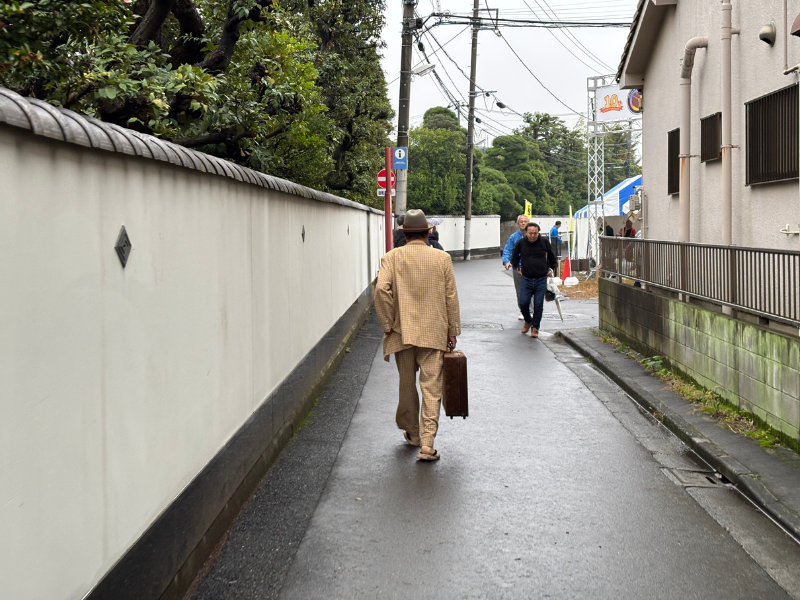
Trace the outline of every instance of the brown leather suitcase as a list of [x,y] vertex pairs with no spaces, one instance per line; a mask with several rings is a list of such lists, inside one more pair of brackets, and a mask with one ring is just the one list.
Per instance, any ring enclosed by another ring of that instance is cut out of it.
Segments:
[[443,402],[446,416],[452,418],[458,416],[466,418],[468,414],[467,358],[461,351],[456,350],[444,353],[444,381]]

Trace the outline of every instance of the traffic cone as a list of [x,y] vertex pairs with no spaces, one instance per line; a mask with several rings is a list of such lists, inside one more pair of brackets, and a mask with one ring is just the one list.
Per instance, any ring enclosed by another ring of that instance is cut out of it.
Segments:
[[577,278],[571,275],[571,272],[569,258],[567,255],[565,262],[563,277],[563,282],[565,286],[573,286],[578,285],[579,282]]

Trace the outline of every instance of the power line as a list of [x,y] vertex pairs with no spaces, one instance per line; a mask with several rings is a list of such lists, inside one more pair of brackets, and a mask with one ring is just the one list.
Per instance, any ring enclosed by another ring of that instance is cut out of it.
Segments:
[[[503,18],[499,17],[485,19],[479,16],[477,26],[483,28],[496,29],[500,27],[513,27],[572,28],[630,28],[631,22],[573,21],[530,19],[515,19]],[[473,25],[473,19],[471,15],[448,13],[434,13],[429,16],[439,20],[428,27],[430,28],[441,25]]]
[[[458,87],[442,63],[441,67],[447,77],[453,85],[456,90],[463,100],[466,102],[466,98],[461,93]],[[449,55],[447,52],[434,36],[430,33],[430,37],[434,39],[434,40],[446,56],[458,66]],[[460,115],[460,108],[458,108],[459,113]],[[434,69],[434,73],[436,73],[436,69]],[[423,50],[423,56],[425,53]]]
[[[603,68],[609,70],[613,69],[593,53],[586,48],[570,30],[561,28],[564,34],[576,44],[581,49],[593,60]],[[557,18],[556,14],[547,2],[547,0],[542,0],[551,12],[553,17]],[[539,7],[544,11],[547,17],[547,12],[538,1],[540,0],[534,0]],[[528,4],[526,0],[522,2],[533,12],[534,12]]]
[[[452,62],[463,76],[469,81],[470,79],[468,75],[464,72],[458,64],[449,54],[438,41],[431,31],[427,31],[423,34],[430,36],[440,47],[445,56]],[[476,88],[485,94],[493,97],[496,103],[500,103],[500,102],[494,92],[488,92],[476,83]],[[501,103],[508,110],[521,117],[524,117],[524,115],[503,103]],[[456,88],[457,89],[459,88],[448,74],[448,77]],[[443,64],[442,67],[444,69]]]
[[[459,32],[449,40],[443,44],[442,49],[453,41],[469,29],[469,25]],[[390,85],[400,79],[400,75],[393,80],[386,85]],[[435,51],[430,54],[434,57],[439,50],[435,50]],[[427,55],[425,55],[427,63],[430,62],[427,57]],[[414,67],[421,65],[421,60],[416,66]]]
[[547,29],[548,33],[571,54],[580,62],[593,71],[599,74],[599,71],[594,67],[588,64],[578,56],[560,40],[558,36],[551,29]]
[[504,36],[500,33],[499,37],[502,39],[524,67],[545,90],[562,105],[573,113],[582,117],[582,113],[576,111],[564,102],[546,86],[543,83],[530,69],[517,53]]

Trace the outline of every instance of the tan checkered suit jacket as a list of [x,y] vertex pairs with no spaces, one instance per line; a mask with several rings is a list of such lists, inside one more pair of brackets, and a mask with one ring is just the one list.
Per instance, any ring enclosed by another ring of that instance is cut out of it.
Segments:
[[385,332],[393,331],[384,340],[384,358],[388,361],[391,354],[412,346],[435,349],[445,351],[447,347],[447,336],[457,336],[461,334],[459,304],[451,257],[446,252],[427,246],[424,241],[415,240],[384,255],[379,273],[375,295],[375,305],[379,320]]

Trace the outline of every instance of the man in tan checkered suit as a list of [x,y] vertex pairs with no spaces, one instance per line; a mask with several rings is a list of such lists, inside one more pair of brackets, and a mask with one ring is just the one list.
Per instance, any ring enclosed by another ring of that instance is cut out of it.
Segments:
[[[437,460],[441,455],[434,448],[434,439],[437,432],[443,387],[443,356],[446,349],[455,347],[457,336],[461,334],[458,296],[452,262],[449,254],[428,246],[426,242],[430,227],[422,210],[411,210],[406,214],[402,228],[407,245],[388,252],[382,259],[375,295],[375,305],[378,317],[384,331],[383,349],[386,362],[394,354],[400,378],[398,407],[395,420],[408,443],[422,448],[416,458],[423,460]],[[416,383],[417,370],[422,394],[421,415]]]

